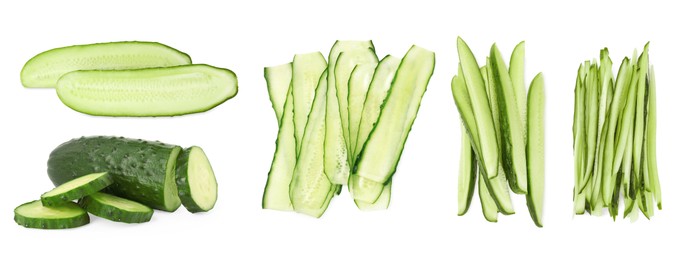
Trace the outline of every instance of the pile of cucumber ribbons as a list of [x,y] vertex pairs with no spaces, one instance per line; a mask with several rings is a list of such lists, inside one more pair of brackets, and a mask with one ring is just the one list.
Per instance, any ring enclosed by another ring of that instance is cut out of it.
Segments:
[[263,198],[263,208],[301,213],[316,217],[323,216],[333,196],[340,193],[342,186],[346,185],[358,208],[365,210],[387,209],[390,201],[393,176],[435,65],[435,53],[413,45],[402,59],[388,55],[379,60],[371,41],[336,41],[326,60],[320,52],[295,55],[291,63],[264,68],[270,99],[278,121],[279,129],[275,153],[268,177]]

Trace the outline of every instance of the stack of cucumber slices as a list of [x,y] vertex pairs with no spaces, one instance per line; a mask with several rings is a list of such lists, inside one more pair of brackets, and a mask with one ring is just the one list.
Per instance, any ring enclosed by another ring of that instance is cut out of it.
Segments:
[[173,212],[182,204],[190,212],[206,212],[213,208],[217,199],[217,182],[209,161],[202,149],[196,146],[184,149],[178,146],[155,142],[117,137],[96,136],[74,139],[62,144],[53,150],[48,161],[48,174],[51,180],[57,187],[41,196],[40,200],[34,201],[21,205],[15,209],[15,221],[20,225],[31,228],[57,229],[78,227],[89,223],[88,213],[113,221],[128,223],[141,223],[150,221],[154,209]]
[[648,43],[639,57],[634,53],[632,60],[626,56],[622,62],[615,78],[613,74],[611,61],[607,48],[600,51],[600,61],[587,61],[579,66],[575,90],[575,103],[573,127],[573,144],[575,163],[574,212],[579,215],[587,212],[594,215],[602,215],[602,208],[607,208],[610,216],[615,220],[619,213],[619,203],[622,195],[625,208],[623,218],[630,216],[632,220],[637,218],[637,208],[649,219],[654,213],[654,203],[660,210],[662,206],[661,189],[657,170],[656,151],[656,93],[654,71],[649,64]]
[[192,64],[188,55],[163,44],[152,42],[110,42],[57,48],[40,53],[27,62],[21,72],[21,82],[27,88],[55,88],[58,96],[65,105],[75,110],[86,114],[102,116],[174,116],[206,111],[235,96],[237,92],[237,77],[232,71],[201,64]]
[[452,79],[452,92],[464,126],[462,142],[461,165],[458,184],[458,215],[464,215],[468,210],[477,184],[484,217],[491,222],[496,222],[499,212],[506,215],[515,214],[510,195],[510,190],[517,194],[525,194],[527,198],[527,205],[535,225],[542,227],[542,217],[544,182],[544,122],[544,82],[541,74],[536,75],[532,82],[527,97],[524,78],[524,42],[518,43],[512,54],[509,67],[505,63],[496,45],[491,46],[490,56],[486,58],[486,65],[480,68],[473,54],[465,42],[458,36],[457,45],[460,62],[457,75]]
[[328,61],[318,52],[295,55],[291,63],[265,68],[265,75],[272,104],[278,120],[279,128],[276,150],[263,197],[263,208],[298,212],[319,218],[325,211],[334,195],[339,194],[343,185],[347,186],[357,206],[364,210],[386,209],[390,202],[392,178],[404,147],[405,142],[417,114],[422,98],[434,69],[435,53],[413,45],[402,60],[389,55],[379,60],[371,41],[336,41],[328,56]]

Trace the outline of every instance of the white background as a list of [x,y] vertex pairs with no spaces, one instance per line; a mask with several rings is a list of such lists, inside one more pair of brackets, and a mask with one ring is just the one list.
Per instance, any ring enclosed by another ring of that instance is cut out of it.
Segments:
[[[230,3],[117,1],[102,5],[95,2],[27,1],[3,2],[0,7],[0,154],[2,181],[0,185],[0,259],[15,259],[21,257],[52,259],[91,257],[113,259],[153,257],[251,259],[356,259],[529,258],[616,257],[687,256],[688,206],[688,161],[687,114],[690,110],[688,99],[688,8],[657,3],[585,1],[532,3],[473,1],[428,1],[383,3],[344,1],[337,3],[291,1]],[[369,213],[358,211],[346,192],[334,199],[325,215],[319,220],[298,214],[261,210],[261,197],[274,150],[277,126],[263,79],[263,67],[290,62],[294,54],[320,50],[325,56],[336,39],[373,39],[380,58],[389,53],[401,57],[413,43],[436,52],[436,67],[395,176],[392,201],[388,211]],[[454,42],[459,34],[467,41],[477,57],[485,57],[493,41],[498,43],[506,59],[516,43],[526,39],[528,78],[543,70],[547,87],[545,228],[539,229],[532,224],[522,196],[513,196],[517,213],[512,216],[500,216],[497,224],[484,221],[477,197],[466,217],[456,217],[456,195],[460,140],[459,117],[450,92],[450,79],[456,72],[458,60]],[[46,174],[46,161],[51,150],[62,142],[84,135],[113,135],[158,140],[184,146],[201,145],[211,159],[219,184],[219,198],[215,209],[209,213],[192,215],[182,208],[174,213],[156,212],[151,223],[136,225],[117,224],[93,216],[91,225],[71,230],[48,231],[22,228],[12,221],[14,208],[53,187]],[[609,217],[572,216],[571,194],[573,183],[571,132],[574,82],[578,65],[586,59],[597,58],[601,47],[609,47],[616,69],[623,57],[642,47],[651,40],[650,59],[656,69],[658,90],[658,160],[665,207],[650,220],[612,222]],[[160,41],[190,54],[194,62],[230,68],[239,76],[239,95],[208,113],[170,118],[111,118],[86,116],[63,106],[52,89],[25,89],[20,85],[19,72],[26,61],[39,52],[60,46],[125,40]]]

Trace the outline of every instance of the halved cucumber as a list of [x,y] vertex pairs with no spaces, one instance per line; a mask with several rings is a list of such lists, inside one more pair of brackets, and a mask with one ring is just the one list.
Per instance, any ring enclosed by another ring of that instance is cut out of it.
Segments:
[[527,148],[527,174],[528,188],[526,198],[529,211],[535,225],[542,227],[542,223],[544,196],[544,105],[545,101],[544,88],[544,84],[541,72],[533,80],[529,89],[528,112],[528,122],[527,127],[528,136],[526,150]]
[[181,202],[188,211],[193,213],[198,212],[205,212],[211,210],[215,205],[217,198],[217,182],[213,170],[209,161],[201,147],[193,146],[182,151],[177,160],[176,181],[178,188],[178,192]]
[[36,55],[25,64],[20,75],[22,84],[28,88],[51,88],[55,87],[59,78],[69,72],[80,70],[118,70],[176,66],[192,64],[188,55],[170,47],[156,42],[109,42],[84,45],[77,45],[52,49]]
[[51,190],[41,195],[41,201],[44,206],[54,206],[63,204],[95,193],[105,188],[113,183],[113,178],[106,172],[101,173],[94,173],[86,175],[80,177],[62,184]]
[[108,194],[107,193],[97,192],[79,200],[78,204],[91,214],[113,221],[127,223],[141,223],[148,222],[151,218],[153,214],[153,210],[146,206],[137,202],[125,199]]
[[38,200],[19,205],[14,211],[14,219],[17,224],[28,228],[51,229],[61,229],[78,227],[89,223],[89,217],[86,211],[73,202],[67,202],[61,205],[48,207],[47,206],[43,206],[41,201]]
[[61,77],[57,84],[57,94],[63,103],[74,110],[87,114],[105,116],[171,116],[202,112],[206,111],[235,96],[237,92],[237,78],[232,71],[201,64],[172,67],[131,70],[101,71],[95,70],[70,72]]

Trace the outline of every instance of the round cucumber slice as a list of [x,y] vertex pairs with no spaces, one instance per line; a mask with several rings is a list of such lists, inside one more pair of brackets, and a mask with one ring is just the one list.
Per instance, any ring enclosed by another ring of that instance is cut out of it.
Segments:
[[79,227],[89,223],[90,219],[86,211],[81,208],[76,204],[72,202],[68,202],[61,205],[48,207],[44,206],[40,200],[29,202],[18,206],[14,211],[15,215],[14,218],[15,222],[20,225],[28,228],[49,229],[62,229]]
[[97,192],[89,196],[80,199],[78,203],[91,214],[113,221],[127,223],[142,223],[150,221],[154,211],[150,208],[140,203],[101,192]]
[[52,190],[41,195],[41,201],[44,206],[51,206],[60,205],[95,193],[105,188],[114,182],[113,180],[107,172],[95,173],[82,176],[58,186]]
[[212,168],[209,161],[204,152],[200,147],[194,146],[184,150],[177,159],[177,176],[176,180],[178,188],[178,192],[181,202],[188,211],[193,213],[198,212],[205,212],[211,210],[215,205],[217,198],[217,182]]

